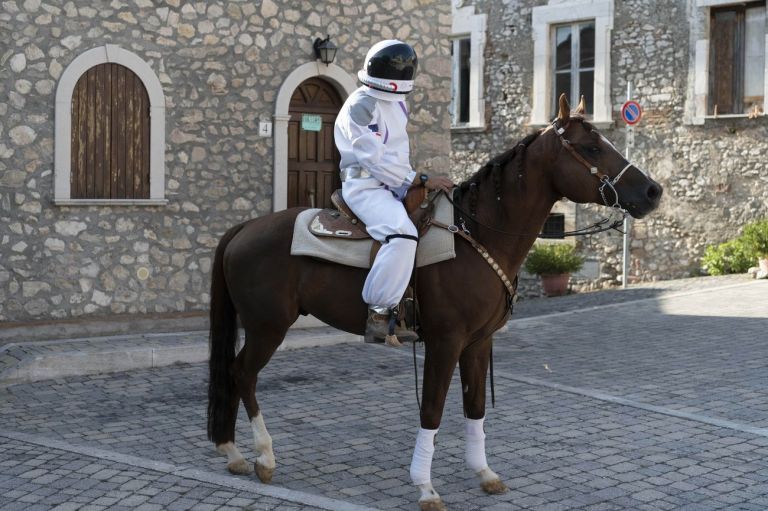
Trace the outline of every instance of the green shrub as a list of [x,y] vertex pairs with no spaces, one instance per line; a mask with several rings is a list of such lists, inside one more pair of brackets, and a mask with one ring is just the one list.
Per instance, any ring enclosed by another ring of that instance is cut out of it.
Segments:
[[702,259],[703,268],[711,275],[720,275],[736,273],[744,273],[752,266],[756,265],[758,259],[768,257],[768,219],[764,219],[746,225],[741,236],[717,245],[708,246]]
[[741,237],[743,240],[746,247],[758,258],[763,258],[768,257],[768,219],[767,219],[749,224],[745,227]]
[[572,245],[558,244],[536,244],[532,249],[528,255],[525,264],[525,268],[527,272],[538,275],[572,273],[581,269],[584,263],[584,258],[578,255]]
[[745,273],[752,266],[756,264],[756,257],[741,237],[720,244],[707,246],[702,262],[705,268],[710,275],[722,275],[736,273]]

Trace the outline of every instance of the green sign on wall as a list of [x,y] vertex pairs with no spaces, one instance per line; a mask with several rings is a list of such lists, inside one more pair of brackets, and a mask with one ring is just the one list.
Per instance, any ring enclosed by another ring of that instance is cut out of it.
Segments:
[[320,115],[310,114],[303,114],[302,119],[301,126],[303,130],[308,131],[314,131],[318,132],[321,131],[322,125],[322,118]]

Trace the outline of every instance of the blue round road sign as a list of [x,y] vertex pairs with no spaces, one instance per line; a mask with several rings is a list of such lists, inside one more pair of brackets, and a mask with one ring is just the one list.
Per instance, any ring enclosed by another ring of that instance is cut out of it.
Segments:
[[622,107],[621,111],[622,117],[626,123],[630,125],[634,125],[638,123],[642,116],[642,110],[639,103],[635,101],[627,101]]

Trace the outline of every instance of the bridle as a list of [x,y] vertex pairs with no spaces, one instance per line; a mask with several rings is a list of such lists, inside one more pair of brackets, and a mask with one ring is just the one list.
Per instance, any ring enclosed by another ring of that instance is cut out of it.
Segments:
[[[613,178],[602,172],[600,169],[589,162],[577,152],[570,140],[566,139],[564,136],[569,120],[565,126],[560,126],[560,119],[556,119],[552,122],[552,126],[562,145],[576,160],[589,170],[590,174],[598,178],[600,182],[598,190],[605,205],[619,211],[626,216],[627,212],[619,203],[619,194],[615,187],[618,182],[627,170],[631,167],[637,168],[634,164],[628,161],[625,167]],[[612,192],[614,197],[612,205],[606,198],[606,188]],[[582,117],[575,117],[576,120],[583,121]]]
[[[634,167],[645,175],[641,169],[628,161],[625,167],[613,179],[578,153],[571,142],[563,136],[567,127],[567,122],[565,127],[560,126],[559,119],[555,119],[550,126],[553,130],[566,150],[593,175],[598,178],[600,185],[598,190],[605,205],[621,214],[621,218],[617,219],[604,218],[589,226],[560,234],[555,236],[549,236],[544,234],[522,233],[517,233],[501,230],[489,225],[480,222],[476,219],[474,214],[466,211],[453,200],[452,194],[445,193],[447,199],[461,214],[473,220],[477,225],[494,232],[508,236],[536,236],[540,238],[555,238],[590,235],[612,230],[624,234],[619,228],[623,223],[628,213],[619,203],[619,195],[615,186],[624,174],[630,167]],[[614,196],[612,205],[606,198],[606,188],[610,189]],[[468,236],[470,232],[464,224],[464,218],[460,219],[459,226]],[[584,121],[582,117],[574,117],[569,119]],[[602,139],[612,146],[605,138]],[[454,229],[459,229],[455,226],[450,226]],[[547,130],[542,128],[541,133]]]

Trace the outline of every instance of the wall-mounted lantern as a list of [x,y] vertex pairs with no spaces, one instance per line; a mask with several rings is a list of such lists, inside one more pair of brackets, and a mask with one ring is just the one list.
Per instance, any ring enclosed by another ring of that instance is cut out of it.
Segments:
[[330,41],[330,37],[329,35],[324,39],[317,38],[314,42],[313,46],[316,58],[327,65],[332,63],[334,61],[337,51],[337,46]]

